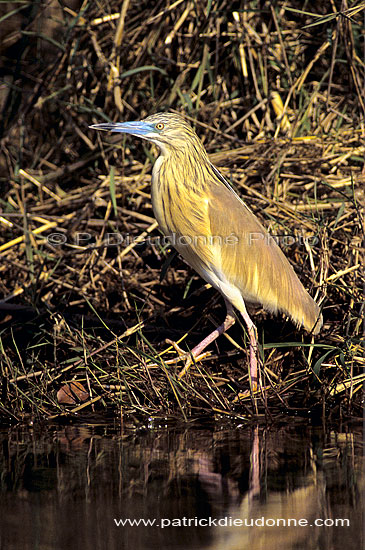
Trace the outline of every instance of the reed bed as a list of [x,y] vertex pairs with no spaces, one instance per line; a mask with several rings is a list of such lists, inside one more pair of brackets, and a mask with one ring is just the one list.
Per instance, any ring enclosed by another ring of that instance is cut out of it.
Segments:
[[[364,277],[362,272],[365,138],[364,2],[330,1],[324,3],[214,0],[67,2],[42,2],[9,2],[1,5],[0,59],[3,82],[0,92],[1,119],[0,190],[0,362],[2,377],[0,413],[3,422],[61,418],[98,418],[109,413],[139,417],[186,418],[201,416],[276,419],[298,414],[320,422],[360,417],[364,383],[363,304]],[[223,319],[223,302],[162,239],[153,216],[149,187],[155,151],[139,141],[96,133],[87,127],[96,122],[138,119],[164,109],[183,113],[196,129],[213,161],[280,243],[307,288],[323,308],[324,327],[315,341],[280,317],[274,318],[258,308],[253,313],[261,341],[263,391],[253,398],[248,391],[246,337],[243,326],[238,322],[181,381],[176,377],[184,363],[166,339],[174,340],[187,350]]]

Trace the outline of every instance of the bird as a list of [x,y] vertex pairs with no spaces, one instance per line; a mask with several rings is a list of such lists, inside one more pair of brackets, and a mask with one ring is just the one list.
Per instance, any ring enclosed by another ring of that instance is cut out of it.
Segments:
[[191,350],[184,368],[179,374],[179,378],[185,375],[192,363],[199,360],[203,350],[235,323],[235,308],[241,314],[246,326],[249,339],[249,373],[250,389],[256,391],[258,380],[258,365],[260,361],[256,326],[247,312],[246,304],[258,304],[273,315],[280,312],[290,318],[297,327],[303,327],[306,331],[315,335],[320,331],[323,321],[319,306],[307,292],[273,236],[265,229],[256,216],[212,163],[198,135],[184,117],[179,114],[168,112],[160,112],[137,121],[92,124],[91,129],[123,133],[151,142],[158,147],[159,153],[152,170],[151,197],[154,214],[161,230],[189,265],[207,282],[223,296],[226,307],[226,316],[223,322]]

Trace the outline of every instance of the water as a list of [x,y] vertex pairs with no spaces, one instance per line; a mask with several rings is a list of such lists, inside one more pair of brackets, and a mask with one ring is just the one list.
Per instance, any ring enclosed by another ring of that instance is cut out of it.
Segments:
[[[341,432],[292,424],[269,428],[225,425],[163,427],[155,420],[147,426],[120,431],[116,427],[88,425],[2,430],[0,523],[1,549],[83,549],[202,549],[217,550],[264,549],[347,550],[364,548],[364,442],[362,426],[348,427]],[[121,520],[150,520],[153,526],[116,525]]]

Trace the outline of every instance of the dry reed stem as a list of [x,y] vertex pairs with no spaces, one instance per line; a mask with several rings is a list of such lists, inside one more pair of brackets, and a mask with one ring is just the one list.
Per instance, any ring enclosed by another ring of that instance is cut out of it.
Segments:
[[[8,26],[0,51],[5,77],[0,99],[3,115],[0,160],[0,362],[4,383],[0,408],[0,415],[22,418],[27,414],[52,418],[65,410],[54,401],[57,390],[64,382],[87,379],[92,396],[82,410],[113,404],[127,413],[160,414],[236,414],[248,418],[257,412],[274,415],[297,408],[321,412],[328,406],[332,416],[358,415],[364,362],[360,346],[363,335],[363,220],[365,171],[364,118],[363,1],[344,10],[334,1],[329,11],[320,5],[312,6],[313,17],[289,3],[279,7],[270,2],[244,3],[242,11],[232,10],[231,2],[177,1],[170,4],[113,0],[100,4],[56,6],[54,22],[46,18],[46,2],[38,3],[36,20],[22,21],[16,16],[3,20]],[[182,382],[177,379],[179,357],[164,342],[167,337],[190,347],[224,314],[219,298],[177,257],[172,261],[154,220],[149,190],[154,151],[130,139],[120,141],[90,132],[89,124],[105,120],[138,119],[164,108],[184,114],[196,128],[213,161],[267,227],[275,234],[306,286],[324,308],[324,328],[314,343],[287,323],[257,311],[255,317],[264,351],[265,369],[262,374],[267,390],[254,405],[241,397],[247,389],[246,338],[242,327],[236,326]],[[28,36],[27,49],[21,50],[21,36]],[[43,23],[41,37],[35,22]]]

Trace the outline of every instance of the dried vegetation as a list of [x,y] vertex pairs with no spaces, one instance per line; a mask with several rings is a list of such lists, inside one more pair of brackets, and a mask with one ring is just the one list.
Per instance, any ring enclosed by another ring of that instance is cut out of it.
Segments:
[[[1,5],[1,56],[0,251],[0,365],[2,377],[0,413],[3,419],[52,418],[56,415],[92,415],[118,410],[123,414],[194,416],[204,414],[275,417],[285,413],[332,419],[360,416],[364,361],[361,344],[363,333],[363,278],[361,262],[365,143],[364,2],[332,1],[312,3],[293,0],[287,2],[214,0],[65,2],[10,2]],[[238,323],[183,380],[176,379],[182,364],[166,337],[189,349],[224,316],[223,300],[161,242],[151,207],[149,186],[154,151],[139,141],[98,134],[87,126],[96,122],[137,119],[161,110],[174,110],[187,116],[198,132],[213,161],[279,241],[307,288],[323,307],[324,327],[314,342],[284,320],[257,310],[255,316],[264,357],[263,382],[266,390],[255,399],[241,397],[248,388],[244,328]],[[56,401],[59,388],[71,382],[78,382],[69,390],[69,406]]]

